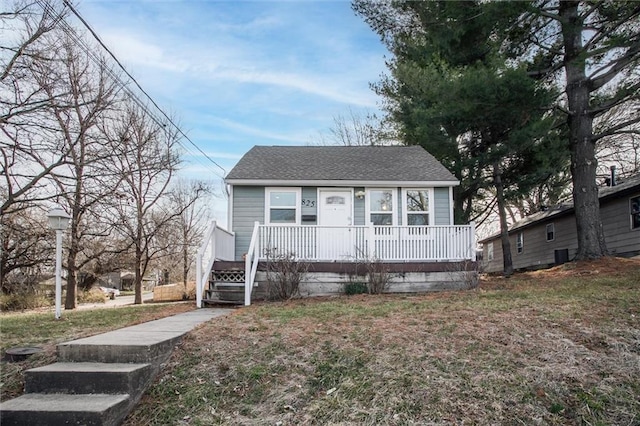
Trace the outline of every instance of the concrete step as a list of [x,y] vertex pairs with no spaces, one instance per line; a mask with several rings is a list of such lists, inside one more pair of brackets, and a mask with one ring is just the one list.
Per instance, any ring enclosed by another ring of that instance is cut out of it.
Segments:
[[174,331],[163,328],[145,330],[132,328],[128,331],[120,330],[64,343],[57,345],[58,359],[63,362],[89,362],[112,363],[150,363],[157,364],[165,361],[179,341],[184,332],[180,330]]
[[152,373],[152,364],[100,363],[79,362],[75,363],[60,362],[25,371],[25,393],[58,393],[81,394],[127,394],[134,395],[143,390],[146,386]]
[[205,299],[210,303],[213,301],[218,301],[222,303],[233,304],[244,304],[245,291],[244,284],[223,282],[216,282],[215,284],[211,283],[209,288],[205,292]]
[[129,395],[110,395],[102,394],[80,395],[54,394],[26,394],[0,404],[1,420],[2,426],[41,426],[76,425],[108,426],[120,424],[128,412]]
[[57,348],[59,363],[27,371],[25,394],[17,398],[0,403],[0,422],[1,426],[14,425],[34,426],[45,425],[119,425],[127,414],[135,405],[183,335],[201,324],[218,316],[226,315],[230,311],[223,309],[200,309],[90,337],[59,344]]

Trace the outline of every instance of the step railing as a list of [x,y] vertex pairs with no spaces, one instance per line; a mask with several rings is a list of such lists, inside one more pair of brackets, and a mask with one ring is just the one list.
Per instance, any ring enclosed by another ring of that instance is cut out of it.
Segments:
[[212,271],[215,260],[220,260],[233,261],[235,256],[235,234],[219,226],[216,221],[212,222],[197,253],[196,260],[196,307],[202,307],[202,301],[205,288],[209,282],[209,277]]
[[244,302],[245,306],[249,306],[251,303],[251,294],[252,292],[258,265],[260,259],[259,252],[259,247],[257,241],[260,228],[260,224],[256,221],[254,224],[254,228],[248,250],[245,259],[245,293]]

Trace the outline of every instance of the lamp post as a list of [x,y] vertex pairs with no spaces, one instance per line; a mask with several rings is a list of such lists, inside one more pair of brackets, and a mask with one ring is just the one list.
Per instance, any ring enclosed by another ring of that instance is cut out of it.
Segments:
[[61,281],[62,259],[62,233],[68,226],[71,216],[67,214],[64,210],[59,207],[57,207],[48,212],[48,216],[49,224],[50,228],[56,231],[56,271],[55,294],[55,318],[58,319],[61,317]]

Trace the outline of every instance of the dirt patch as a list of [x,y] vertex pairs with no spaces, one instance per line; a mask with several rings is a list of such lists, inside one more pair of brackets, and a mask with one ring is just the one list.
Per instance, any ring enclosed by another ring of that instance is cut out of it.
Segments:
[[594,260],[570,262],[550,268],[533,271],[515,273],[511,278],[504,278],[503,276],[495,274],[484,274],[481,278],[480,285],[484,288],[489,289],[504,286],[506,282],[513,281],[524,281],[537,280],[540,284],[549,283],[553,283],[566,278],[602,276],[617,277],[627,276],[628,274],[640,273],[640,258],[628,258],[614,257],[610,256]]

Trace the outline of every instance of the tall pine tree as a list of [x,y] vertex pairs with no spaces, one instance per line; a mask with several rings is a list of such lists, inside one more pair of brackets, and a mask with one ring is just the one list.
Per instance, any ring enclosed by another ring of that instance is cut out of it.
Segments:
[[[599,213],[598,190],[596,183],[596,143],[605,137],[631,131],[640,120],[640,76],[637,71],[640,60],[640,3],[634,2],[536,0],[527,2],[487,2],[483,1],[449,2],[442,1],[426,2],[396,1],[371,3],[363,0],[355,0],[354,8],[382,38],[395,57],[388,63],[392,74],[376,87],[386,98],[390,118],[401,126],[405,143],[443,143],[436,133],[446,133],[445,127],[433,129],[416,110],[430,103],[429,91],[414,91],[411,84],[407,84],[406,63],[415,64],[414,79],[429,74],[419,70],[441,61],[453,67],[483,63],[496,52],[515,68],[526,67],[528,76],[535,79],[544,87],[556,87],[559,93],[553,105],[553,111],[562,111],[568,128],[566,144],[571,152],[571,169],[578,236],[577,259],[596,258],[607,254]],[[455,152],[455,142],[440,148],[445,163],[451,158],[464,185],[456,206],[464,218],[469,211],[468,207],[477,186],[475,179],[481,176],[473,167],[475,163],[468,157]],[[613,108],[621,108],[625,115],[614,123],[607,123],[602,117]],[[446,134],[445,138],[452,138],[454,134]]]

